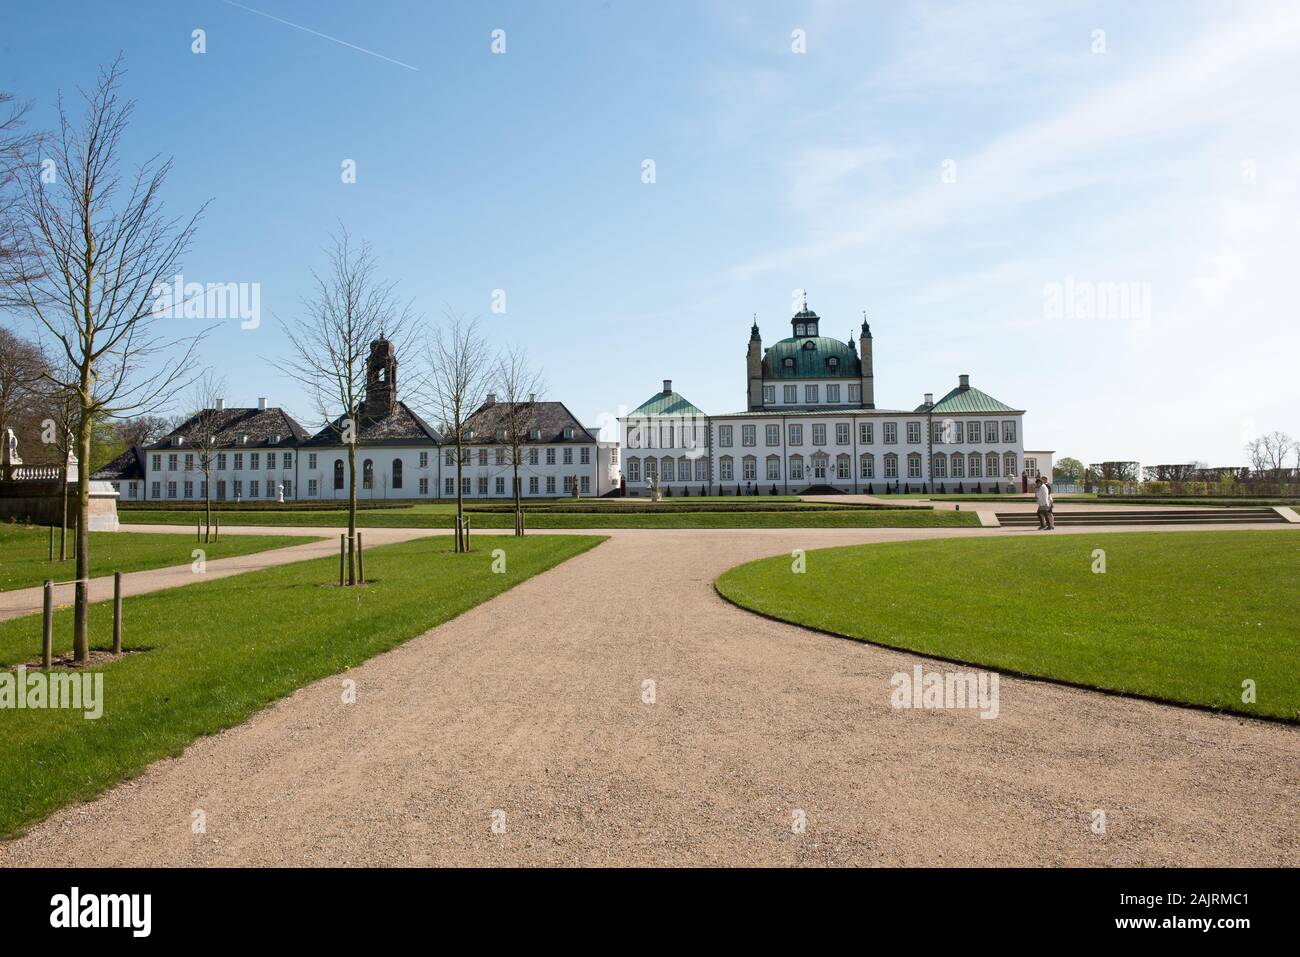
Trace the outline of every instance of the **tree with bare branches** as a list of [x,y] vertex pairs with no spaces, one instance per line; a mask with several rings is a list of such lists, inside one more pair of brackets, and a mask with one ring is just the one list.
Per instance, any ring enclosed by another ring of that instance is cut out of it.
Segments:
[[[159,327],[162,317],[154,309],[155,295],[179,270],[181,257],[188,248],[199,213],[187,219],[167,219],[163,213],[161,191],[172,164],[153,157],[128,176],[120,172],[120,155],[134,105],[118,96],[123,73],[120,60],[101,71],[94,89],[82,92],[84,115],[75,121],[59,97],[59,129],[49,140],[53,176],[33,165],[20,175],[18,240],[0,267],[0,302],[31,316],[40,334],[52,340],[55,362],[66,361],[72,375],[51,385],[72,390],[79,404],[76,434],[79,469],[77,504],[79,528],[89,527],[91,437],[97,423],[160,408],[188,383],[196,344],[202,335],[165,336]],[[87,619],[90,536],[80,533],[77,541],[73,647],[78,663],[88,659]]]
[[535,417],[537,396],[545,390],[540,371],[532,366],[524,349],[513,345],[503,351],[498,358],[493,374],[499,401],[503,403],[497,423],[504,431],[504,440],[508,446],[510,464],[512,468],[516,535],[524,535],[521,469],[530,429]]
[[226,391],[226,380],[209,369],[192,385],[187,401],[192,414],[180,427],[186,441],[192,445],[203,478],[202,487],[204,502],[205,525],[204,542],[211,542],[212,526],[212,471],[216,457],[216,443],[218,435],[224,426],[222,411],[218,406]]
[[0,281],[4,281],[5,265],[12,267],[17,245],[22,236],[20,209],[20,178],[22,170],[34,162],[34,153],[40,141],[39,136],[25,128],[25,120],[29,105],[15,101],[11,94],[0,91]]
[[347,549],[349,585],[356,583],[355,549],[357,506],[357,475],[356,450],[367,386],[367,362],[371,342],[386,337],[399,352],[410,343],[416,321],[410,304],[398,301],[395,284],[380,281],[376,261],[369,243],[355,243],[342,226],[327,249],[328,265],[323,273],[313,272],[314,291],[302,301],[302,316],[292,322],[281,322],[294,356],[281,367],[304,387],[319,414],[347,450],[349,485]]
[[455,448],[456,480],[456,522],[455,551],[459,553],[469,550],[463,531],[464,510],[463,499],[463,469],[466,462],[466,445],[473,437],[466,420],[483,404],[496,362],[489,345],[480,332],[477,319],[468,321],[448,309],[445,322],[434,329],[426,342],[426,357],[428,369],[427,399],[439,422],[444,439],[450,439]]
[[47,359],[37,343],[23,339],[4,327],[0,327],[0,436],[11,427],[21,438],[25,438],[23,433],[34,425],[35,406],[41,393],[40,387],[48,367]]
[[1287,467],[1286,460],[1294,454],[1300,465],[1300,443],[1284,432],[1274,431],[1255,438],[1245,446],[1255,477],[1269,479],[1273,481],[1282,481]]

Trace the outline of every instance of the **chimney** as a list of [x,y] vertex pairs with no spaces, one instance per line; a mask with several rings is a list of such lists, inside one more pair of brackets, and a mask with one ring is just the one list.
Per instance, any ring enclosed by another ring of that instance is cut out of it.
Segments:
[[259,410],[265,411],[267,408],[267,397],[260,397],[258,401],[258,406]]
[[496,393],[488,393],[486,397],[486,405],[494,405],[496,402]]
[[924,393],[924,404],[928,406],[934,404],[934,399],[932,393]]
[[970,386],[970,378],[969,374],[961,374],[959,377],[959,388],[963,391],[969,390]]
[[672,392],[672,381],[669,379],[665,379],[663,382],[663,394],[667,395]]
[[217,410],[225,410],[225,402],[224,398],[220,398],[216,400],[216,406]]
[[528,402],[531,404],[536,402],[536,397],[535,393],[528,393]]

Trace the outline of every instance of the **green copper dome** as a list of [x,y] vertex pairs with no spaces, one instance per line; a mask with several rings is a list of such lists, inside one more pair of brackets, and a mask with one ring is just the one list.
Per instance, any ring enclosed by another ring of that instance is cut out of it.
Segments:
[[789,378],[858,378],[861,374],[860,360],[852,345],[828,337],[816,336],[796,336],[779,341],[766,350],[763,362],[763,377],[772,379]]

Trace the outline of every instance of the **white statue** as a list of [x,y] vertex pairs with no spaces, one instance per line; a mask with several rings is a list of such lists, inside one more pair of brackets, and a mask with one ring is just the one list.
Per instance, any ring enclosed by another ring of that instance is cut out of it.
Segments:
[[278,484],[278,491],[277,502],[282,505],[284,502],[285,487],[283,481]]
[[0,464],[9,465],[22,465],[22,459],[18,455],[17,449],[18,447],[17,438],[12,428],[6,428],[4,437],[3,460]]
[[657,474],[653,474],[649,477],[648,484],[652,502],[660,502],[662,498],[661,490]]

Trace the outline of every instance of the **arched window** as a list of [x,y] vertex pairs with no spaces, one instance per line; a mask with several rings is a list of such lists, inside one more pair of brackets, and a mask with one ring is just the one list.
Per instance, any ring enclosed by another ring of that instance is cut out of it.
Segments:
[[734,477],[734,461],[731,455],[723,455],[719,461],[719,468],[720,480],[725,481],[731,481]]
[[395,459],[392,465],[392,489],[401,489],[403,481],[403,464],[401,459]]
[[[954,452],[951,457],[951,474],[953,478],[961,479],[965,477],[965,456],[959,452]],[[979,453],[972,453],[973,456]]]
[[940,452],[934,454],[932,462],[933,478],[947,478],[947,457],[945,453]]
[[334,464],[333,486],[335,490],[342,490],[344,487],[344,464],[341,459],[337,459]]
[[627,480],[630,482],[639,482],[641,477],[641,464],[639,458],[632,457],[626,460]]
[[1018,471],[1017,466],[1017,457],[1015,453],[1007,453],[1004,457],[1004,474],[1008,477],[1012,477],[1016,476]]
[[863,453],[860,457],[860,478],[865,479],[875,479],[875,468],[874,455],[871,453]]
[[988,477],[998,477],[999,473],[999,457],[997,453],[989,452],[986,457],[987,473]]
[[787,357],[783,360],[783,364],[786,369],[793,369],[795,366],[795,361],[793,357]]
[[827,359],[827,365],[831,370],[835,370],[838,366],[839,361],[837,357],[832,356]]
[[661,461],[660,470],[661,481],[670,482],[674,481],[675,470],[674,465],[674,459],[669,456],[664,456]]
[[981,456],[977,453],[971,453],[968,458],[968,473],[970,478],[977,478],[981,477]]
[[374,478],[373,461],[367,458],[363,463],[363,489],[373,489]]

